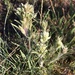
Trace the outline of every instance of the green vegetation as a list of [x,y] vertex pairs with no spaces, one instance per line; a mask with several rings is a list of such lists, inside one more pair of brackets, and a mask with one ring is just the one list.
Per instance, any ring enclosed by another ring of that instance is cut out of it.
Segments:
[[[0,37],[0,75],[74,75],[75,73],[75,12],[74,5],[72,5],[72,2],[70,3],[69,8],[70,8],[68,12],[62,11],[62,7],[60,8],[61,10],[57,9],[54,5],[53,7],[54,0],[53,1],[51,0],[51,7],[46,9],[49,9],[47,10],[43,10],[45,9],[44,4],[43,4],[45,0],[41,0],[41,5],[39,5],[37,10],[38,12],[35,11],[34,8],[36,9],[34,4],[31,4],[27,2],[25,4],[21,3],[15,8],[11,2],[11,0],[3,0],[5,1],[3,1],[6,7],[6,15],[4,23],[4,35]],[[34,3],[37,3],[37,1],[34,1]],[[20,1],[18,0],[17,0],[18,2]],[[65,7],[64,10],[66,10]],[[65,13],[66,15],[63,14]],[[62,16],[61,14],[62,12]],[[12,0],[13,1],[15,0]]]

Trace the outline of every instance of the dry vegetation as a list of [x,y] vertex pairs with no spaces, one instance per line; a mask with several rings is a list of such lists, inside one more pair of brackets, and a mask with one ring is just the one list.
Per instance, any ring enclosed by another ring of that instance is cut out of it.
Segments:
[[0,0],[0,75],[75,75],[75,0]]

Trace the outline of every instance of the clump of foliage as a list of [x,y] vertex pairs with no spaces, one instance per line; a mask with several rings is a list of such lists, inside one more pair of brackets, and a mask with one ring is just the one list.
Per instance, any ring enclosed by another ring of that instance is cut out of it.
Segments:
[[[15,10],[14,11],[16,17],[17,15],[18,19],[19,20],[15,19],[14,20],[15,23],[11,22],[10,26],[11,25],[15,32],[12,38],[8,36],[8,40],[3,41],[0,37],[0,74],[5,75],[53,75],[58,74],[56,75],[67,74],[74,74],[75,72],[74,68],[75,68],[74,64],[75,64],[74,58],[75,40],[75,14],[71,15],[69,13],[66,17],[64,16],[60,17],[55,14],[55,12],[50,14],[51,11],[53,11],[53,9],[49,9],[48,11],[44,13],[42,12],[43,6],[43,0],[42,0],[41,7],[40,18],[37,17],[38,13],[34,11],[34,6],[30,4],[27,2],[26,4],[22,4]],[[51,14],[52,16],[52,17],[50,16]],[[66,69],[66,73],[65,71]],[[13,39],[10,39],[11,38]]]

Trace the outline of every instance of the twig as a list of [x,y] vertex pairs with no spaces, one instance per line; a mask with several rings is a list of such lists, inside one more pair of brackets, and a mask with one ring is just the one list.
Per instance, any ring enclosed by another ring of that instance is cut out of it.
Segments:
[[43,13],[43,0],[41,0],[41,9],[40,20],[40,25],[41,25]]
[[54,12],[54,13],[56,17],[56,14],[53,4],[52,0],[49,0],[50,5],[51,4],[53,12]]
[[16,52],[16,49],[20,46],[17,46],[8,56],[8,57],[3,60],[0,64],[0,67],[2,63],[3,63],[10,57]]
[[4,23],[4,40],[6,36],[5,31],[7,20],[8,15],[10,10],[10,4],[8,4],[7,9],[7,11]]

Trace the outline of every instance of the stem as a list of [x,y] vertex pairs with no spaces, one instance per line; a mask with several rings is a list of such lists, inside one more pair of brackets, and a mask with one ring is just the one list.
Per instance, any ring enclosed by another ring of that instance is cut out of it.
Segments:
[[52,0],[49,0],[50,3],[52,7],[52,9],[56,17],[56,14],[53,4]]
[[41,2],[41,9],[40,20],[40,26],[42,22],[43,10],[43,0]]
[[7,20],[7,19],[10,9],[10,3],[7,8],[7,11],[4,23],[4,40],[6,35],[5,32],[5,31]]
[[29,37],[29,54],[31,51],[31,37]]

